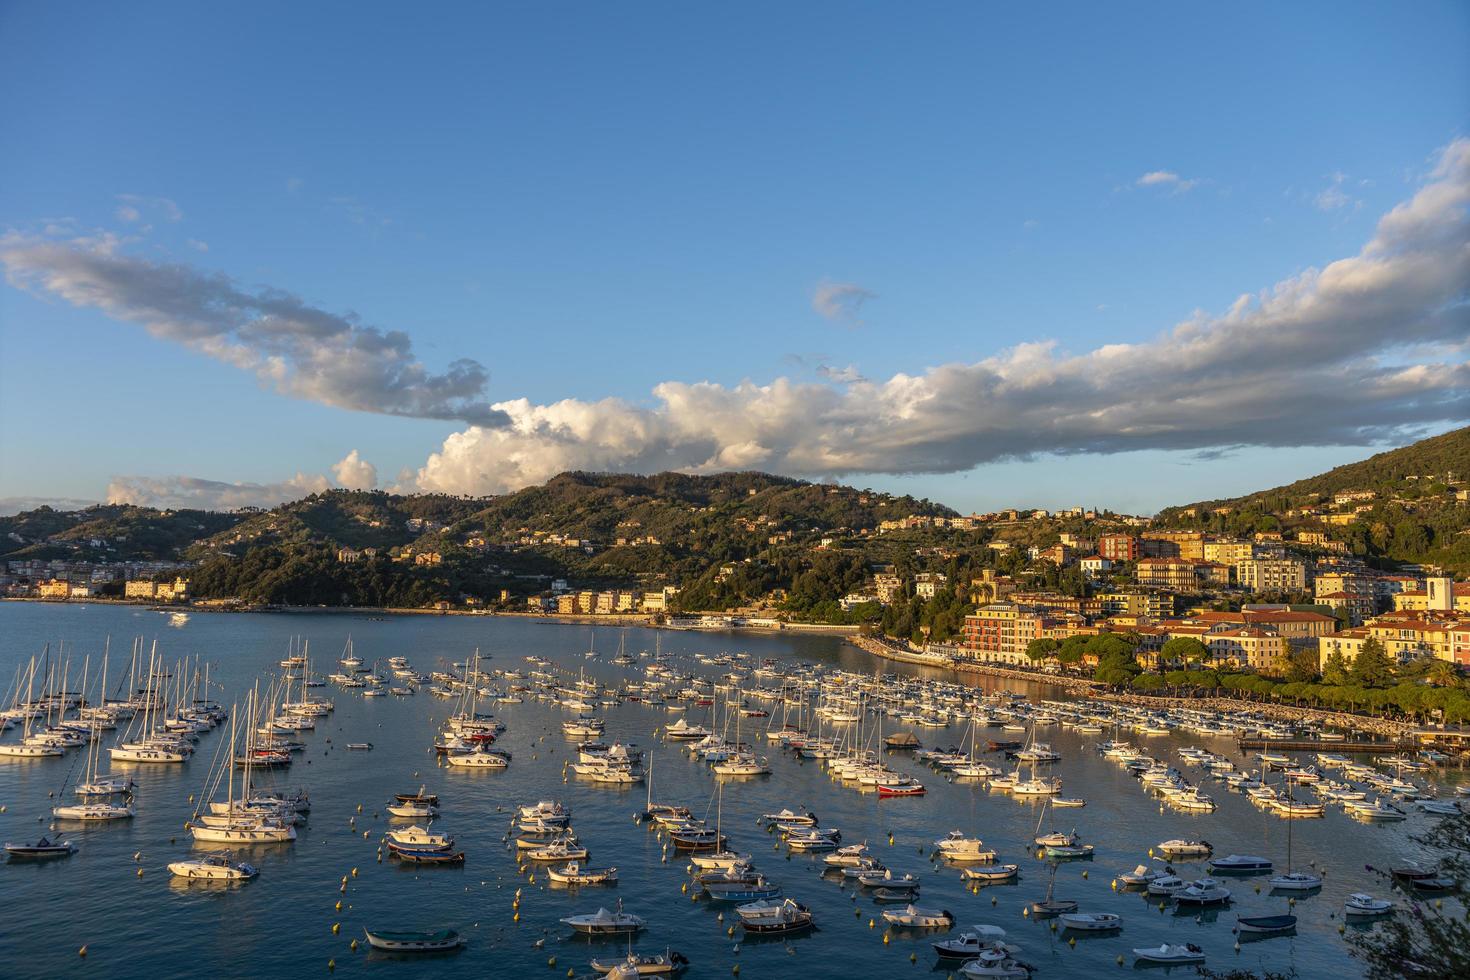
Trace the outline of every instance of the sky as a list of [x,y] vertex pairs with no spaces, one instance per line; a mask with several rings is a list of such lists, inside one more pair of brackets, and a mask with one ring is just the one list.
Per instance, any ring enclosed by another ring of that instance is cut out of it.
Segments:
[[0,508],[101,499],[178,507],[268,504],[333,486],[477,494],[506,492],[569,469],[708,472],[751,468],[926,496],[962,510],[1082,504],[1135,512],[1277,485],[1470,420],[1470,7],[1458,2],[1188,5],[779,3],[159,4],[0,4],[0,497]]

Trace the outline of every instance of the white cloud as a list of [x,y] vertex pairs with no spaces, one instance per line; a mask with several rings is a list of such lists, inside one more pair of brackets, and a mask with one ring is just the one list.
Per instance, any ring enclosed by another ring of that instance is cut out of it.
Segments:
[[1184,179],[1176,172],[1165,170],[1156,170],[1144,174],[1135,181],[1136,186],[1145,187],[1159,187],[1169,189],[1175,193],[1181,193],[1189,190],[1199,183],[1199,179]]
[[538,482],[567,469],[706,472],[734,467],[755,467],[796,476],[961,471],[986,462],[1043,453],[1106,453],[1145,449],[1203,450],[1236,446],[1361,445],[1414,433],[1426,425],[1470,419],[1470,366],[1465,361],[1470,330],[1470,139],[1446,147],[1427,184],[1384,217],[1359,254],[1296,274],[1216,315],[1197,314],[1151,342],[1107,345],[1072,356],[1049,342],[1023,343],[985,359],[840,386],[781,378],[765,385],[666,382],[655,387],[651,407],[614,399],[534,405],[524,399],[496,404],[511,422],[500,429],[475,426],[449,436],[418,472],[415,484],[422,490],[477,494],[502,492]]
[[876,298],[876,294],[857,284],[823,281],[814,290],[811,302],[813,310],[827,319],[854,324],[859,322],[858,316],[864,304],[871,299]]
[[139,221],[146,215],[156,215],[173,224],[182,220],[184,216],[182,210],[176,202],[166,197],[151,197],[134,194],[119,194],[116,199],[121,202],[115,213],[119,220],[130,223]]
[[1330,184],[1318,193],[1313,200],[1316,207],[1323,211],[1334,211],[1350,206],[1357,207],[1361,206],[1361,201],[1352,197],[1343,189],[1348,179],[1346,174],[1338,172],[1329,176]]
[[183,476],[155,478],[132,476],[114,477],[108,488],[106,501],[167,509],[193,509],[228,511],[246,507],[270,508],[286,502],[331,489],[331,482],[324,476],[298,473],[295,477],[282,483],[266,484],[244,482],[230,483]]
[[188,246],[198,252],[205,253],[209,252],[209,245],[204,241],[191,238],[187,240]]
[[76,510],[97,505],[97,500],[73,498],[58,498],[27,496],[0,497],[0,517],[9,516],[47,506],[57,510]]
[[104,233],[62,240],[12,235],[0,238],[0,258],[13,285],[55,295],[78,307],[98,308],[115,319],[142,324],[154,337],[174,342],[254,374],[260,382],[284,394],[340,408],[393,415],[495,424],[502,420],[481,400],[489,375],[479,363],[465,358],[451,363],[443,374],[432,374],[415,358],[408,334],[362,325],[354,314],[329,313],[288,292],[267,286],[247,288],[226,276],[181,264],[157,263],[122,253],[126,240]]
[[349,454],[331,468],[338,485],[350,490],[371,490],[376,488],[378,480],[375,465],[361,458],[357,449],[353,449]]

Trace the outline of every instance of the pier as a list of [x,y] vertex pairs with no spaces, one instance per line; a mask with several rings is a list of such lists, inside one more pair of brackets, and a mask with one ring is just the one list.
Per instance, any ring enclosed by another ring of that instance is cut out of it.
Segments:
[[1420,746],[1411,741],[1338,741],[1330,740],[1242,738],[1238,740],[1238,748],[1242,751],[1278,750],[1300,752],[1334,752],[1347,754],[1417,752]]

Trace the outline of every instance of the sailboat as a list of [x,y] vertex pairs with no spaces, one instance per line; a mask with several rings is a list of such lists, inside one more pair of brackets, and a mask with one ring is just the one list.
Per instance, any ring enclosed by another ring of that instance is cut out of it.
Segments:
[[[23,708],[19,702],[19,685],[17,677],[15,710],[20,711],[22,718],[22,740],[18,743],[10,743],[0,744],[0,757],[21,758],[36,758],[65,755],[65,749],[61,746],[46,742],[36,741],[31,731],[33,721],[36,716],[36,710],[32,700],[34,680],[37,664],[33,654],[27,670],[26,697]],[[49,655],[49,643],[44,652]]]
[[207,803],[210,793],[200,793],[200,808],[186,825],[196,842],[246,844],[291,842],[297,838],[293,817],[290,822],[284,819],[280,809],[262,808],[251,797],[253,738],[256,716],[257,691],[252,690],[247,705],[247,720],[244,735],[244,765],[239,799],[235,795],[235,768],[232,763],[237,732],[236,712],[232,708],[230,742],[219,771],[213,774],[213,789],[217,789],[221,778],[226,774],[228,778],[225,813],[203,812],[208,807],[211,811],[215,808]]
[[[1324,879],[1317,874],[1292,870],[1292,862],[1293,826],[1296,819],[1289,816],[1287,820],[1288,828],[1288,845],[1287,870],[1285,874],[1272,877],[1268,882],[1273,890],[1290,891],[1308,891],[1321,887]],[[1293,926],[1296,919],[1291,916]]]
[[[56,819],[90,822],[98,822],[132,818],[135,813],[129,798],[121,804],[99,799],[72,805],[64,805],[53,808],[52,813]],[[100,741],[95,718],[89,725],[89,742],[87,752],[87,779],[89,783],[96,780]],[[82,691],[87,691],[86,674],[84,668]],[[105,666],[102,686],[105,691]]]

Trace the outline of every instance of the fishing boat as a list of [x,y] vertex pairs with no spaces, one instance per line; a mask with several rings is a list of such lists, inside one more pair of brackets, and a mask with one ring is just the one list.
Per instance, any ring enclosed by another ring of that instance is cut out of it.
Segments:
[[802,931],[811,927],[814,923],[813,915],[807,907],[789,898],[777,902],[755,903],[736,907],[736,912],[740,918],[740,925],[748,934],[781,934]]
[[1088,932],[1102,932],[1120,929],[1122,925],[1122,917],[1112,913],[1069,913],[1058,915],[1058,921],[1064,929]]
[[1353,893],[1344,902],[1344,914],[1348,917],[1367,918],[1393,914],[1394,907],[1392,902],[1375,898],[1371,895],[1366,893]]
[[891,925],[907,928],[926,929],[952,927],[955,921],[954,914],[947,910],[925,910],[910,904],[901,909],[887,909],[882,914],[883,919]]
[[43,836],[35,844],[8,842],[3,846],[8,857],[11,861],[28,860],[43,860],[62,857],[68,857],[77,852],[77,847],[70,841],[60,839],[53,841]]
[[679,952],[670,950],[657,954],[636,954],[630,950],[627,956],[620,960],[592,959],[589,965],[593,971],[607,975],[612,978],[617,971],[621,971],[622,977],[647,976],[663,976],[679,972],[689,965],[690,961]]
[[926,791],[924,785],[909,777],[902,777],[901,780],[890,782],[879,782],[876,787],[879,798],[913,797],[925,795]]
[[617,882],[617,867],[611,867],[600,869],[587,868],[575,861],[560,867],[547,868],[547,876],[554,882],[579,885],[588,884],[613,884]]
[[596,912],[562,918],[560,922],[571,927],[574,931],[589,935],[619,935],[635,933],[645,927],[645,921],[642,917],[623,911],[620,901],[617,910],[613,912],[601,906]]
[[1200,947],[1192,943],[1174,944],[1165,943],[1158,947],[1134,948],[1133,952],[1136,960],[1149,963],[1170,964],[1196,964],[1205,962],[1205,955]]
[[368,943],[375,949],[399,953],[406,952],[436,952],[457,949],[464,944],[463,938],[455,930],[442,930],[431,932],[387,931],[376,931],[364,930]]
[[1080,858],[1090,858],[1094,851],[1094,844],[1048,844],[1043,849],[1044,855],[1049,858],[1075,859]]
[[169,863],[168,869],[174,876],[190,880],[233,881],[242,881],[251,879],[257,876],[258,870],[251,864],[244,862],[236,862],[229,851],[221,851],[203,855],[198,858]]

